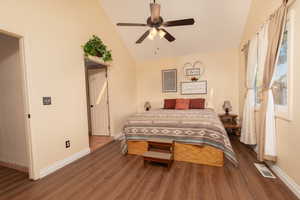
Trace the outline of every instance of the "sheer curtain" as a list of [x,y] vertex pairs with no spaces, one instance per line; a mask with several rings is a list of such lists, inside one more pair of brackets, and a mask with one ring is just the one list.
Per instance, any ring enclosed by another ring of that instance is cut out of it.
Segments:
[[247,60],[246,82],[247,90],[247,94],[244,106],[243,118],[241,136],[240,141],[246,144],[253,145],[255,145],[257,142],[255,127],[255,86],[256,76],[258,61],[258,50],[257,52],[258,46],[258,39],[257,35],[250,41],[249,46]]
[[[269,24],[267,23],[265,24],[264,24],[258,34],[258,69],[256,81],[259,88],[260,89],[262,89],[263,81],[263,77],[265,66],[266,58],[268,50],[268,32]],[[258,146],[261,144],[258,141]],[[256,124],[259,125],[260,119],[259,122]],[[257,137],[259,138],[258,135]]]

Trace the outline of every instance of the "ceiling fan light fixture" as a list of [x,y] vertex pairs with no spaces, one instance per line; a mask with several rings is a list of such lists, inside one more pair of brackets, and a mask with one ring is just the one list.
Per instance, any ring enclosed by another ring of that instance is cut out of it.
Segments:
[[149,33],[148,39],[153,40],[154,40],[154,37],[156,36],[154,36],[150,34]]
[[161,30],[158,31],[158,35],[159,35],[161,39],[165,37],[166,33],[165,31]]
[[158,33],[159,32],[155,29],[157,28],[152,28],[148,37],[150,40],[154,40],[155,37]]

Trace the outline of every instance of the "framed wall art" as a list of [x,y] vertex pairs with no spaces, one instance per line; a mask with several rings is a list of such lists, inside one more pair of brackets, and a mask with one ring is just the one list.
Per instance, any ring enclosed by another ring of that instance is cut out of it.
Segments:
[[185,75],[188,76],[200,76],[201,74],[201,69],[199,68],[189,68],[185,70]]
[[207,94],[207,81],[205,80],[206,81],[189,82],[181,82],[181,94],[184,95],[188,95],[203,94]]
[[165,93],[177,92],[177,70],[175,69],[170,69],[168,70],[162,70],[162,92]]

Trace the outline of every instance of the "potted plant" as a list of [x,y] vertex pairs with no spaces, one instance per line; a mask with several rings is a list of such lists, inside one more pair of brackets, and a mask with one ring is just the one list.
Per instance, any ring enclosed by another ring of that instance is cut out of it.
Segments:
[[84,53],[85,51],[85,56],[94,56],[100,58],[102,58],[104,62],[112,61],[112,59],[111,50],[108,50],[107,47],[98,36],[93,35],[93,36],[83,47]]

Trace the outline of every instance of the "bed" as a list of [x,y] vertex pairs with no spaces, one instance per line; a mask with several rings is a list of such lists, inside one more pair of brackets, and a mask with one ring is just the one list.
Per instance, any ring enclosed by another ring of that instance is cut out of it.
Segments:
[[239,165],[227,134],[217,114],[214,110],[210,109],[174,110],[160,109],[150,111],[136,114],[128,118],[123,130],[124,135],[123,146],[123,152],[127,152],[128,154],[141,155],[147,151],[147,140],[153,138],[173,139],[175,141],[174,156],[174,160],[221,167],[224,163],[224,157],[231,161],[235,166]]

